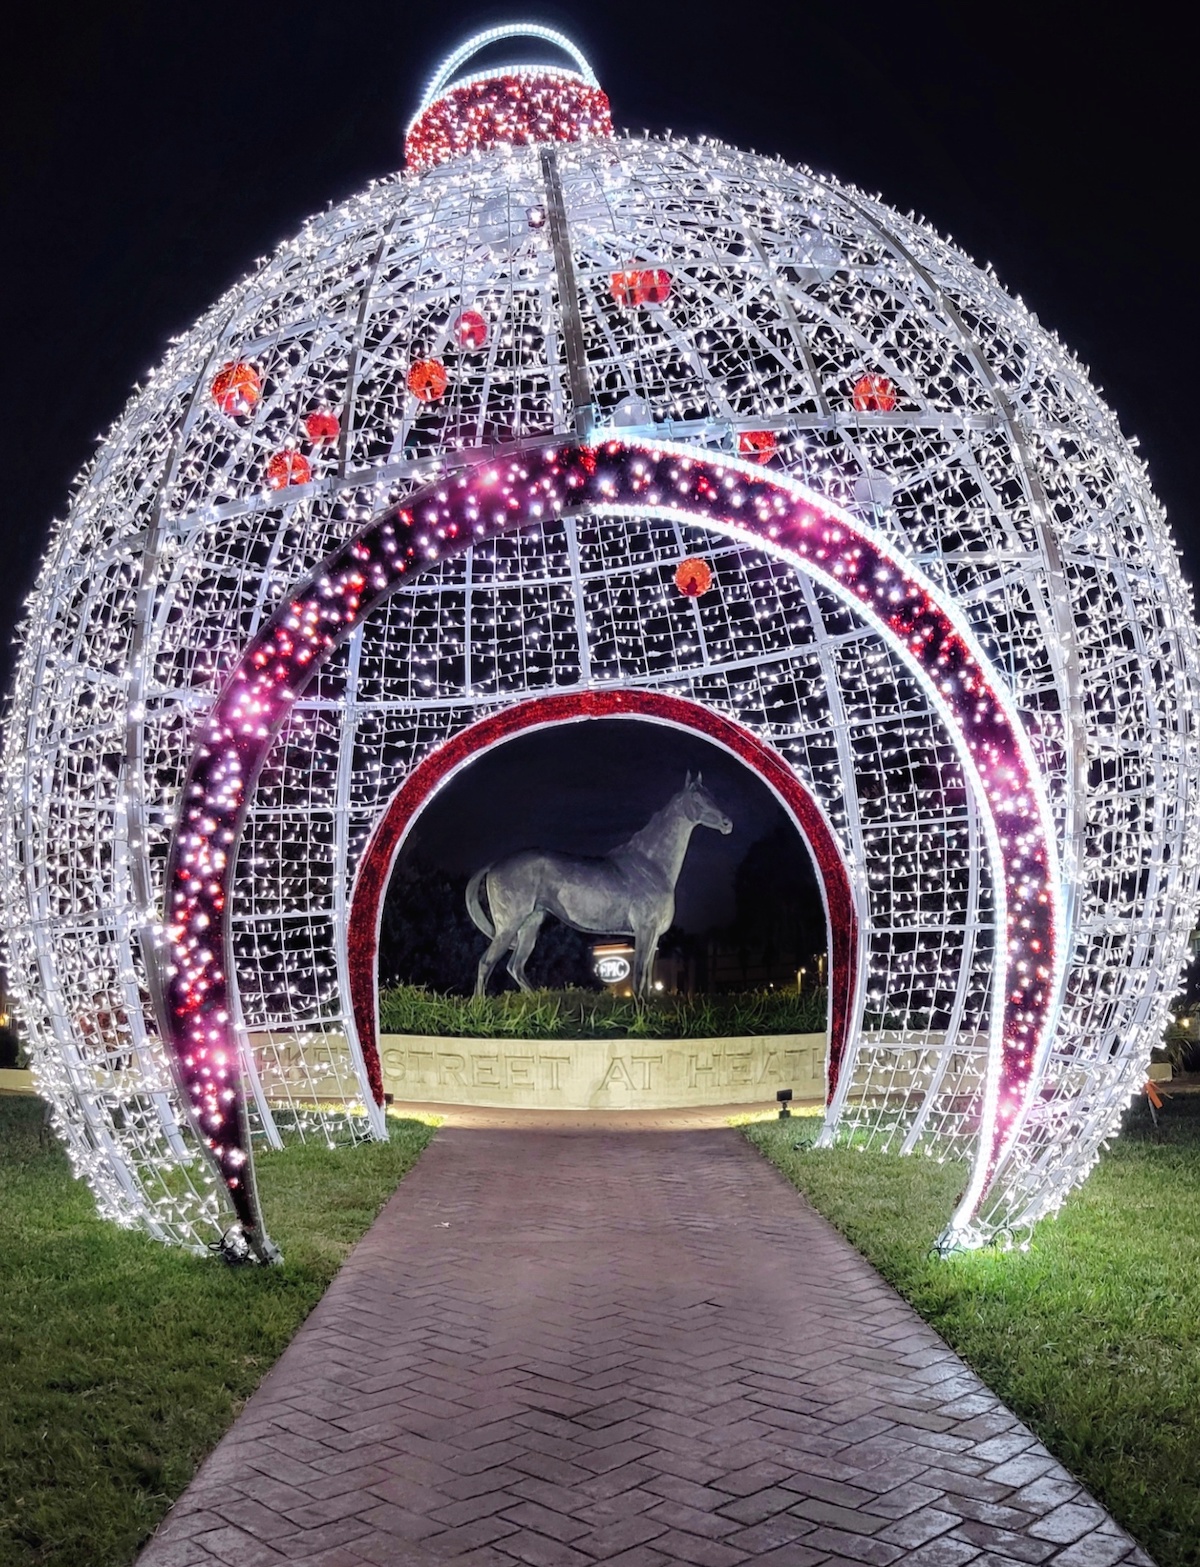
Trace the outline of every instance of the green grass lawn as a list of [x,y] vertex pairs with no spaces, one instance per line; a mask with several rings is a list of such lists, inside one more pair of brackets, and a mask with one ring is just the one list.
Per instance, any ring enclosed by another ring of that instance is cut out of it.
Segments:
[[286,1260],[282,1267],[229,1269],[217,1260],[187,1255],[97,1219],[87,1186],[72,1179],[62,1148],[38,1140],[43,1106],[34,1098],[0,1097],[0,1563],[5,1567],[109,1567],[128,1563],[324,1291],[348,1251],[433,1134],[428,1126],[410,1121],[393,1123],[392,1142],[336,1151],[308,1145],[257,1159],[263,1205]]
[[801,1120],[748,1124],[744,1132],[892,1283],[1165,1567],[1200,1563],[1200,1095],[1169,1100],[1156,1133],[1145,1110],[1135,1111],[1086,1184],[1071,1196],[1058,1217],[1037,1228],[1029,1252],[967,1254],[939,1262],[929,1252],[964,1183],[963,1168],[916,1157],[905,1159],[846,1148],[820,1151],[793,1145],[815,1132]]
[[[230,1270],[100,1222],[57,1145],[39,1143],[40,1101],[0,1097],[0,1567],[117,1567],[128,1562],[321,1295],[348,1250],[430,1138],[429,1127],[397,1122],[391,1143],[341,1152],[306,1146],[258,1161],[264,1205],[287,1260],[282,1268]],[[1200,1563],[1200,1107],[1199,1096],[1170,1102],[1159,1134],[1137,1116],[1059,1217],[1039,1227],[1029,1252],[930,1259],[929,1249],[963,1183],[961,1167],[848,1150],[794,1150],[815,1128],[801,1119],[750,1125],[747,1134],[900,1290],[1166,1567]]]

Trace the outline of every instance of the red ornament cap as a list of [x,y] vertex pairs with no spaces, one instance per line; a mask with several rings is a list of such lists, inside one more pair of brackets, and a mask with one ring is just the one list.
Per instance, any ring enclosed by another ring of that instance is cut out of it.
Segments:
[[311,466],[307,458],[299,452],[291,449],[286,449],[274,454],[269,460],[266,470],[266,480],[269,488],[276,490],[291,486],[305,484],[310,481],[312,474]]
[[310,412],[304,420],[305,429],[310,440],[316,444],[331,442],[336,440],[340,433],[340,422],[336,415],[327,409],[317,409]]
[[250,363],[242,361],[231,361],[226,363],[213,379],[210,390],[215,403],[222,413],[232,418],[251,413],[261,398],[262,384],[260,374]]
[[854,408],[859,411],[891,412],[896,406],[897,400],[894,385],[888,377],[878,374],[867,374],[860,377],[854,384],[852,398]]
[[[406,164],[410,171],[422,172],[467,154],[491,149],[612,135],[611,107],[585,57],[566,36],[536,24],[516,24],[490,29],[470,39],[443,62],[427,89],[405,139]],[[574,70],[546,65],[514,65],[453,81],[473,54],[501,39],[526,36],[552,43],[573,59]]]
[[413,362],[408,372],[407,383],[409,390],[423,402],[437,402],[444,394],[449,383],[449,376],[443,364],[437,359],[421,359]]
[[777,451],[777,437],[773,431],[743,431],[738,434],[738,454],[752,457],[760,463],[766,463]]
[[675,571],[674,580],[679,591],[688,597],[697,598],[711,589],[713,578],[712,569],[707,561],[699,557],[688,557],[682,561]]

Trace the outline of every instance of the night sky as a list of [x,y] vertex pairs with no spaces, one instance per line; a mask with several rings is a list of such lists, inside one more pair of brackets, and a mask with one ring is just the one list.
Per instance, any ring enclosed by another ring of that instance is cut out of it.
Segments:
[[[683,787],[688,770],[701,773],[703,783],[734,824],[730,835],[699,827],[693,833],[676,892],[676,924],[695,933],[733,919],[733,876],[751,844],[790,820],[767,786],[741,762],[701,737],[647,722],[620,719],[589,721],[538,731],[514,739],[488,752],[450,782],[422,813],[404,850],[455,875],[467,874],[504,856],[529,847],[600,857],[634,834]],[[812,897],[820,898],[813,880]]]
[[[3,92],[4,408],[0,679],[7,686],[11,635],[52,519],[65,511],[70,481],[166,343],[308,215],[400,165],[402,131],[437,60],[473,30],[520,15],[566,30],[586,51],[611,98],[616,125],[710,135],[811,165],[921,214],[999,274],[1080,355],[1147,459],[1193,580],[1200,574],[1200,538],[1190,491],[1195,465],[1191,432],[1199,383],[1195,243],[1186,239],[1196,145],[1192,52],[1178,33],[1178,8],[1139,6],[1107,11],[1093,4],[831,3],[827,0],[722,7],[670,0],[614,5],[408,5],[392,0],[224,5],[118,0],[87,8],[43,0],[6,39]],[[632,816],[663,801],[682,780],[680,743],[664,741],[654,762],[645,759]],[[586,835],[602,837],[612,823],[587,815]]]

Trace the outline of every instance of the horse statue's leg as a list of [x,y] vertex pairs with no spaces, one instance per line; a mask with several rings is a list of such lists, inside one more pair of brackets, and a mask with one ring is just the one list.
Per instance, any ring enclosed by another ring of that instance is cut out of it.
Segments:
[[[519,938],[519,932],[523,927],[509,923],[497,928],[494,936],[479,963],[475,993],[477,997],[484,995],[492,973],[502,956],[513,948]],[[512,960],[508,966],[512,972]]]
[[511,975],[521,989],[530,992],[533,988],[525,976],[525,965],[532,953],[541,926],[545,917],[545,910],[535,909],[523,922],[519,928],[507,966]]
[[509,933],[498,932],[479,961],[475,991],[476,997],[483,996],[486,992],[487,984],[498,961],[510,945]]
[[664,919],[660,917],[646,924],[639,930],[635,930],[634,946],[633,983],[634,993],[641,998],[647,998],[652,992],[653,972],[658,946],[670,923],[670,918]]

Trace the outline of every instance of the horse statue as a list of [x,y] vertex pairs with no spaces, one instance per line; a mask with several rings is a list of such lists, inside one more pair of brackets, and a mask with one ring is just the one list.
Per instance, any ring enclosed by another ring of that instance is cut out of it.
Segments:
[[[532,990],[524,971],[547,913],[584,934],[632,937],[634,944],[633,987],[636,995],[648,994],[657,944],[674,918],[676,886],[693,830],[702,825],[729,834],[734,826],[704,786],[699,772],[693,780],[690,770],[684,787],[632,837],[599,860],[536,850],[523,851],[476,872],[467,886],[466,900],[471,919],[491,941],[478,966],[476,995],[482,995],[498,960],[509,951],[508,971],[521,989]],[[480,901],[480,889],[485,883],[490,920]]]

